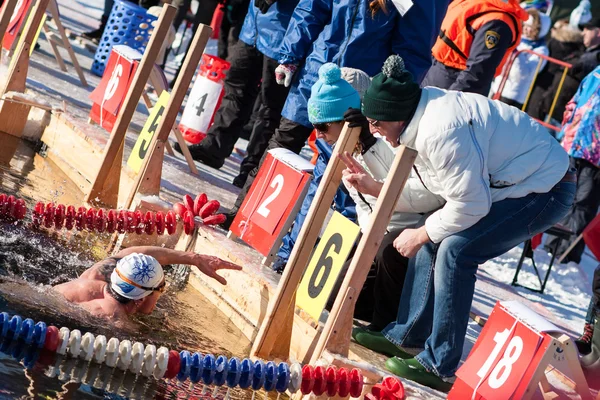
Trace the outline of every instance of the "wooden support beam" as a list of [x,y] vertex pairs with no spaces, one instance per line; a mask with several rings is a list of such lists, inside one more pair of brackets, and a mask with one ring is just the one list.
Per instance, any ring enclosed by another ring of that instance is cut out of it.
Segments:
[[158,195],[160,190],[160,186],[164,156],[164,148],[170,133],[174,125],[181,106],[201,58],[205,47],[212,33],[212,29],[208,26],[201,24],[194,37],[187,55],[182,66],[181,72],[177,79],[162,118],[154,135],[150,144],[149,151],[144,160],[140,172],[137,176],[132,189],[126,201],[125,206],[127,208],[131,205],[136,194],[139,193],[145,195]]
[[379,248],[399,198],[410,173],[417,155],[416,151],[401,145],[396,155],[375,206],[369,225],[363,234],[356,250],[337,297],[318,342],[312,357],[312,362],[319,359],[325,350],[347,357],[350,343],[354,308],[359,294],[363,286],[372,263]]
[[84,88],[88,86],[87,82],[82,69],[79,64],[76,56],[73,50],[67,35],[60,19],[60,15],[58,5],[56,0],[50,0],[48,4],[49,10],[52,16],[55,23],[60,36],[62,40],[62,45],[66,50],[77,73],[81,83]]
[[95,205],[104,205],[108,207],[116,208],[117,204],[112,193],[118,193],[120,182],[120,172],[122,168],[123,146],[128,127],[134,114],[146,84],[151,73],[162,45],[163,40],[166,36],[176,13],[177,7],[165,4],[163,8],[153,33],[133,78],[128,92],[122,105],[112,130],[110,139],[106,146],[101,166],[92,184],[91,190],[86,197],[86,201]]
[[251,356],[267,359],[277,358],[288,359],[291,336],[283,333],[292,330],[288,328],[293,322],[296,292],[330,207],[341,180],[342,172],[345,167],[339,156],[347,151],[351,153],[357,142],[360,131],[360,128],[349,128],[346,123],[336,144],[331,157],[299,235],[274,297],[270,302],[266,314],[251,350]]
[[3,41],[4,35],[8,27],[11,18],[18,0],[4,0],[2,9],[0,13],[0,56],[2,52],[1,46]]
[[58,48],[58,42],[56,37],[49,27],[44,23],[43,29],[47,40],[51,47],[56,60],[59,67],[63,72],[67,72],[66,66]]
[[[180,131],[174,126],[172,132],[176,139],[179,145],[190,170],[192,174],[199,175],[199,172],[192,157],[190,152],[184,139]],[[157,66],[154,71],[151,75],[150,80],[153,86],[156,91],[157,97],[161,95],[163,91],[167,90],[167,86],[162,71],[157,71]],[[165,148],[170,155],[175,155],[167,139],[165,142]]]
[[0,97],[10,91],[20,92],[23,93],[26,88],[26,81],[28,72],[30,49],[37,32],[39,26],[47,8],[49,0],[38,0],[32,10],[33,16],[27,20],[27,22],[21,35],[24,35],[24,39],[20,43],[10,63],[7,76],[6,81],[0,91]]

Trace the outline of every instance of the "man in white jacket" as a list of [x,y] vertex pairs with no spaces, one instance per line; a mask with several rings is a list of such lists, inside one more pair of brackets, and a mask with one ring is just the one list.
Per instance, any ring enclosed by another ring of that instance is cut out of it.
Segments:
[[[389,325],[379,334],[367,331],[359,332],[354,335],[357,342],[367,342],[374,350],[389,353],[392,346],[398,356],[389,359],[385,365],[393,373],[440,390],[449,390],[453,383],[463,348],[478,266],[504,253],[536,234],[544,231],[564,217],[573,203],[576,176],[568,169],[568,155],[543,128],[517,109],[479,95],[445,90],[429,87],[420,90],[398,56],[390,56],[364,96],[362,110],[371,125],[371,131],[381,134],[393,146],[405,145],[418,151],[414,169],[425,188],[447,201],[443,207],[429,216],[421,228],[404,230],[393,242],[397,252],[411,259],[401,297],[397,320]],[[378,197],[383,185],[350,163],[344,177],[359,191]],[[410,179],[403,190],[412,192]],[[404,205],[399,203],[398,210],[402,211]]]

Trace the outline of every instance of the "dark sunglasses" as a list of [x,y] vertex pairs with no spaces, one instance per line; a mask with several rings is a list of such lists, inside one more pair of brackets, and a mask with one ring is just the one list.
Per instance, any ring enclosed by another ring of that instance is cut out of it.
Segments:
[[313,124],[314,129],[315,129],[319,132],[326,134],[328,131],[330,126],[335,123],[341,123],[342,121],[338,122],[333,122],[321,123],[317,123]]

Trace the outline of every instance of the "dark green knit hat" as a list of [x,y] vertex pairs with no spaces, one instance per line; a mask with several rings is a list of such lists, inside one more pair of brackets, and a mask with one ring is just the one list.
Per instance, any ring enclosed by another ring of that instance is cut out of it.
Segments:
[[367,117],[375,120],[384,121],[406,121],[412,116],[418,104],[421,94],[421,89],[414,79],[411,73],[406,70],[403,59],[397,55],[390,55],[382,67],[382,72],[374,77],[370,86],[364,96],[362,104],[362,113]]

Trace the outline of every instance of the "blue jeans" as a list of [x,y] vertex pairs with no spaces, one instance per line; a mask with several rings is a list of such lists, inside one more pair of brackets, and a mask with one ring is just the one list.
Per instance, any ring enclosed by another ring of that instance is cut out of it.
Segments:
[[546,230],[564,217],[572,205],[577,184],[570,182],[560,182],[548,193],[532,194],[516,199],[507,199],[493,203],[489,213],[472,227],[448,237],[438,244],[429,243],[423,246],[409,264],[396,321],[388,325],[383,332],[388,340],[412,354],[428,370],[443,378],[453,378],[461,358],[475,286],[476,274],[479,265],[508,251],[533,236]]

